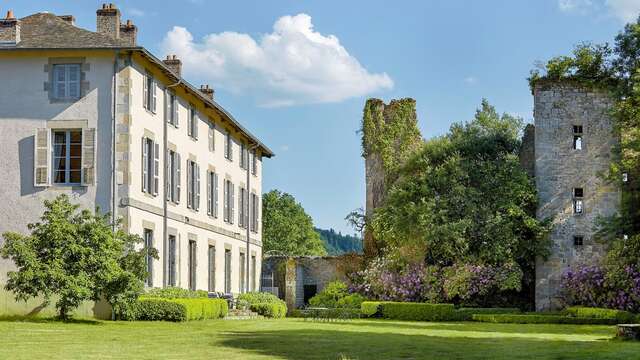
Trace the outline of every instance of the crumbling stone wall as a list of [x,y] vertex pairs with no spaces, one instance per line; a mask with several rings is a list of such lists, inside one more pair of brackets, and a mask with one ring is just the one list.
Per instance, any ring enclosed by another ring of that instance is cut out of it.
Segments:
[[[370,99],[366,102],[363,114],[362,131],[362,138],[363,156],[365,160],[366,184],[366,207],[365,214],[367,218],[371,218],[375,209],[382,204],[389,185],[396,179],[398,170],[410,155],[415,152],[423,141],[421,134],[417,126],[416,103],[414,99],[406,98],[392,101],[387,105],[380,99]],[[365,256],[372,257],[377,255],[379,246],[370,229],[366,228],[363,245]]]
[[[534,91],[535,147],[535,178],[539,199],[537,214],[538,219],[553,218],[553,228],[550,234],[552,242],[551,256],[546,260],[538,259],[536,263],[536,310],[554,309],[560,306],[559,292],[562,275],[571,267],[577,264],[592,263],[602,256],[606,250],[603,245],[594,241],[594,226],[598,217],[613,215],[619,209],[620,195],[615,186],[606,182],[600,175],[608,170],[616,140],[613,134],[613,124],[608,112],[612,105],[612,101],[606,92],[565,81],[547,81],[536,84]],[[583,188],[584,213],[574,215],[573,204],[573,188]],[[573,149],[574,125],[581,125],[583,129],[582,151]],[[583,236],[583,245],[574,245],[574,236]]]

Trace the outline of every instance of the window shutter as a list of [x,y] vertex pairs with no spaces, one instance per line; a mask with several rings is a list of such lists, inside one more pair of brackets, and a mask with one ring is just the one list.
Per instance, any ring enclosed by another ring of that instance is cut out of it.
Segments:
[[193,125],[193,137],[196,139],[198,139],[198,124],[199,126],[198,116],[194,108]]
[[172,168],[171,169],[172,157],[171,153],[168,149],[165,155],[165,172],[166,176],[165,181],[165,185],[166,201],[170,201],[172,197],[173,185],[171,184],[171,180],[174,174]]
[[234,187],[233,183],[229,183],[230,198],[229,207],[230,207],[229,222],[233,224],[234,222],[234,215],[235,217],[234,210],[234,204],[235,200],[234,193]]
[[149,104],[148,100],[149,100],[148,78],[150,76],[146,75],[145,75],[143,79],[143,107],[146,109],[148,109]]
[[152,88],[149,90],[151,90],[152,98],[151,111],[154,113],[156,113],[157,95],[156,90],[157,92],[157,88],[155,80],[152,79],[150,83]]
[[147,138],[143,136],[142,141],[142,191],[144,192],[148,192],[149,187],[148,180],[148,173],[149,169],[148,168],[149,158],[147,142]]
[[192,127],[193,118],[192,111],[193,111],[190,107],[188,114],[187,130],[188,136],[193,136],[192,132],[193,126]]
[[245,194],[244,207],[245,205],[244,215],[245,219],[244,224],[246,228],[249,228],[250,210],[250,205],[249,207],[250,201],[250,195],[248,190],[249,189],[245,190]]
[[179,153],[175,153],[175,169],[176,173],[174,179],[175,182],[174,187],[175,191],[174,200],[177,203],[181,202],[180,201],[181,189],[181,161]]
[[187,207],[189,208],[193,208],[192,200],[193,198],[192,193],[193,195],[193,164],[192,162],[188,160],[187,163],[187,169],[186,167],[187,173]]
[[213,215],[216,219],[218,216],[218,196],[219,198],[218,191],[218,175],[215,173],[213,173],[213,192],[214,190],[213,199]]
[[227,182],[225,179],[223,182],[223,219],[224,221],[228,221],[228,187]]
[[207,192],[207,213],[208,215],[212,215],[212,195],[213,197],[212,188],[212,172],[208,171],[207,174],[207,180],[206,184]]
[[95,128],[90,128],[88,129],[83,129],[82,140],[82,178],[83,185],[88,186],[95,184],[95,151],[96,147],[95,140]]
[[159,143],[154,142],[154,162],[153,177],[154,181],[153,188],[153,193],[156,197],[157,196],[159,191],[159,178],[160,180],[159,174],[160,152],[160,147]]
[[196,194],[194,210],[199,210],[200,200],[200,193],[201,189],[200,174],[199,166],[198,164],[194,164],[196,173],[196,185],[195,194]]
[[172,123],[172,119],[173,113],[172,108],[173,110],[173,97],[170,93],[165,90],[164,96],[166,97],[167,101],[165,101],[166,105],[165,111],[166,117],[168,123]]
[[209,147],[209,151],[213,152],[215,148],[214,143],[214,127],[211,125],[210,124],[208,131]]
[[34,187],[49,186],[50,184],[49,168],[50,150],[50,145],[51,137],[50,130],[46,128],[38,128],[35,133],[34,144]]

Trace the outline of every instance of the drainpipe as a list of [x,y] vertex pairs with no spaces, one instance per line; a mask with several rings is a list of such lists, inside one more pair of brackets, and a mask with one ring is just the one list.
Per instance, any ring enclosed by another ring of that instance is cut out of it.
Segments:
[[167,110],[168,107],[169,89],[178,86],[183,81],[180,78],[177,82],[166,86],[164,93],[164,106],[163,111],[164,115],[163,134],[163,148],[164,156],[163,177],[164,183],[163,190],[163,256],[164,260],[163,269],[163,279],[164,287],[168,287],[168,269],[169,265],[168,252],[169,248],[168,243],[169,238],[167,233],[168,231],[168,193],[167,180],[169,175],[167,166],[169,162],[168,153],[168,140],[167,136],[168,132],[168,118],[170,115]]
[[118,83],[117,85],[118,60],[120,52],[117,49],[114,53],[113,75],[112,112],[112,156],[111,160],[112,170],[112,200],[111,208],[112,224],[112,231],[115,232],[117,227],[116,225],[117,219],[117,189],[116,156],[116,142],[117,136],[116,132],[117,126],[116,127],[117,107],[117,93]]
[[251,152],[255,150],[258,146],[256,143],[247,148],[247,154],[246,158],[247,160],[246,169],[247,181],[246,190],[247,198],[246,205],[247,209],[246,216],[247,220],[245,226],[246,224],[246,251],[245,260],[246,264],[245,269],[246,275],[245,292],[249,293],[250,289],[250,261],[251,257],[250,252],[250,244],[251,202],[250,203],[251,198],[250,191],[251,169],[252,161],[250,160],[250,156]]

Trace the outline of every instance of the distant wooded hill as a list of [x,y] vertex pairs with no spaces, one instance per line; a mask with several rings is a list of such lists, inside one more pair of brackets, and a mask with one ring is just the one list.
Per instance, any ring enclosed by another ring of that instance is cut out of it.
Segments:
[[326,248],[328,255],[339,255],[352,252],[362,253],[362,240],[360,237],[349,235],[344,235],[340,232],[337,232],[333,229],[326,230],[324,229],[315,228],[316,232],[318,232]]

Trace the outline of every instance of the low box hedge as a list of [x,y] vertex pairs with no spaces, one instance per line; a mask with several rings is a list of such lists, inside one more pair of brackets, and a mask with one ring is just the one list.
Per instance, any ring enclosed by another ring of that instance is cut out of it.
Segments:
[[472,316],[475,314],[521,314],[520,309],[516,308],[466,308],[458,308],[456,311],[457,321],[468,321],[472,320]]
[[577,306],[572,306],[574,307],[569,307],[564,310],[565,313],[570,316],[584,318],[591,318],[606,319],[615,320],[619,323],[633,323],[636,319],[636,315],[630,312],[619,310],[612,309],[600,308]]
[[222,299],[195,298],[181,299],[167,299],[151,297],[140,297],[134,304],[131,310],[127,315],[123,316],[123,320],[164,321],[178,321],[197,320],[222,318],[228,314],[228,306],[226,300]]
[[452,321],[457,320],[455,310],[455,306],[452,304],[411,303],[407,302],[385,302],[380,305],[383,318],[397,320],[420,321]]
[[255,303],[249,305],[250,310],[255,312],[265,317],[274,318],[282,318],[286,316],[287,312],[287,305],[283,302],[273,302],[269,303]]
[[382,315],[381,304],[384,302],[378,301],[365,301],[361,303],[360,311],[362,316],[365,317],[381,317]]
[[472,314],[472,320],[480,322],[499,323],[535,324],[569,324],[592,325],[606,325],[615,324],[617,320],[598,318],[576,317],[557,315],[550,315],[518,314]]

